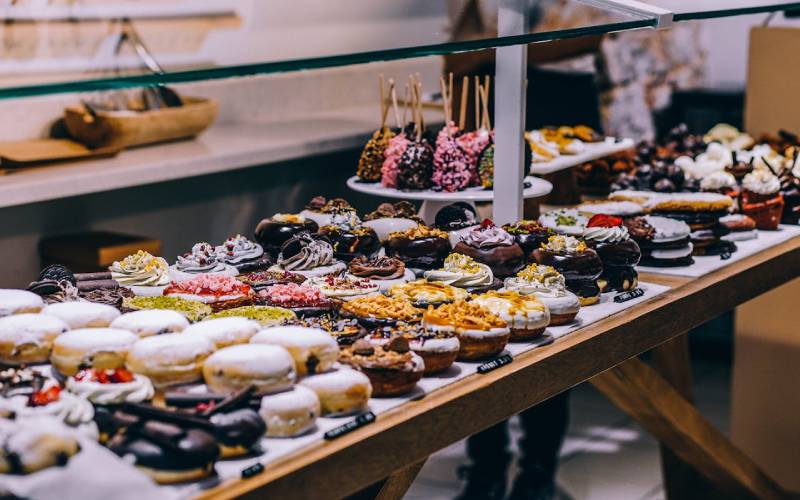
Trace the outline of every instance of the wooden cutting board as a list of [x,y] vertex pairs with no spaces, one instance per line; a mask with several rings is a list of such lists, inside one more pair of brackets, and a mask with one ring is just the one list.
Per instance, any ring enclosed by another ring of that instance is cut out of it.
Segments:
[[118,148],[100,148],[92,149],[74,141],[63,139],[36,139],[30,140],[7,142],[0,142],[0,170],[7,174],[9,169],[37,167],[63,161],[75,161],[79,160],[109,157],[115,156],[122,149]]

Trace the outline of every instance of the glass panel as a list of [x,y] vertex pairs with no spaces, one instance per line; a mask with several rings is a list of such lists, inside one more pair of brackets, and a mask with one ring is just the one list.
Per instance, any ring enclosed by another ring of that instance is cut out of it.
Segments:
[[698,1],[676,0],[642,0],[646,3],[674,12],[674,21],[681,21],[695,19],[704,19],[785,10],[800,10],[800,2],[794,1],[768,0],[759,1],[747,0],[706,0]]
[[[301,70],[473,50],[653,26],[654,20],[648,16],[613,12],[575,0],[520,0],[529,11],[530,27],[528,34],[497,38],[496,25],[497,0],[395,0],[391,2],[370,0],[295,0],[288,2],[255,0],[221,1],[173,0],[0,0],[0,94],[1,98],[119,88]],[[150,53],[165,72],[156,75],[146,68],[147,57],[141,53]]]

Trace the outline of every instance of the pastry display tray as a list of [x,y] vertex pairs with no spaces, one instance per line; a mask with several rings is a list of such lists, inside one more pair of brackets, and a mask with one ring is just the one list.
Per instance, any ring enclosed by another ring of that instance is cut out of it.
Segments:
[[642,273],[657,274],[686,277],[699,277],[731,265],[754,254],[789,240],[800,235],[800,226],[788,225],[781,225],[777,231],[759,231],[756,239],[736,242],[738,250],[727,259],[723,259],[719,256],[700,256],[694,257],[695,262],[692,266],[668,268],[641,266],[637,266],[637,270]]
[[562,155],[548,162],[535,163],[531,163],[530,174],[535,175],[543,175],[552,173],[579,165],[586,162],[600,158],[622,151],[632,148],[635,144],[633,139],[625,138],[619,139],[608,136],[604,142],[592,143],[585,143],[585,150],[579,154],[571,155]]
[[[240,477],[242,470],[259,463],[266,465],[288,455],[323,440],[325,432],[353,420],[354,416],[335,418],[318,418],[316,431],[307,435],[290,439],[272,438],[263,438],[265,452],[262,456],[244,459],[218,461],[216,467],[218,478],[183,486],[162,488],[176,489],[183,495],[194,495],[220,481]],[[547,328],[544,336],[534,341],[509,343],[505,351],[500,356],[510,354],[515,357],[520,354],[550,343],[575,331],[661,295],[669,290],[668,286],[650,283],[641,283],[640,288],[644,291],[643,295],[628,301],[619,303],[613,300],[613,294],[604,294],[601,303],[581,309],[576,321],[568,325]],[[476,373],[478,367],[489,360],[477,362],[457,362],[444,373],[423,377],[412,393],[402,397],[370,399],[370,409],[380,421],[380,415],[409,401],[423,399],[426,395],[450,385]]]

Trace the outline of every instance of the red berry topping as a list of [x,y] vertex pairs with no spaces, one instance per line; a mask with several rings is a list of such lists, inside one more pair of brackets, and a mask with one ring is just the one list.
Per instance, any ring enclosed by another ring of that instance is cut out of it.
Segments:
[[214,408],[216,407],[216,403],[213,401],[211,401],[207,403],[198,403],[195,408],[198,413],[204,412]]
[[44,406],[57,401],[60,399],[61,388],[57,386],[53,386],[44,391],[39,391],[32,394],[29,399],[28,406],[33,407]]
[[491,219],[485,218],[481,223],[480,228],[483,229],[494,227],[495,225]]
[[117,368],[111,373],[110,377],[111,383],[126,383],[134,381],[134,376],[132,372],[122,368]]
[[603,214],[597,214],[592,217],[587,223],[587,227],[618,227],[622,225],[622,218]]

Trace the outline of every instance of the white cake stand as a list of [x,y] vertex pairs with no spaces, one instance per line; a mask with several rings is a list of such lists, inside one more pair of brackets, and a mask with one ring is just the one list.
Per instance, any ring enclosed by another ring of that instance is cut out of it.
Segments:
[[[493,201],[493,191],[476,187],[457,192],[413,191],[404,191],[393,188],[386,188],[379,183],[367,183],[359,181],[358,176],[352,176],[347,181],[347,186],[354,191],[388,198],[423,201],[418,215],[428,224],[433,223],[436,214],[442,207],[458,201],[464,201],[474,206],[475,202]],[[552,184],[544,179],[529,176],[525,178],[525,182],[531,185],[523,190],[523,195],[525,199],[541,197],[550,193],[553,188]]]

